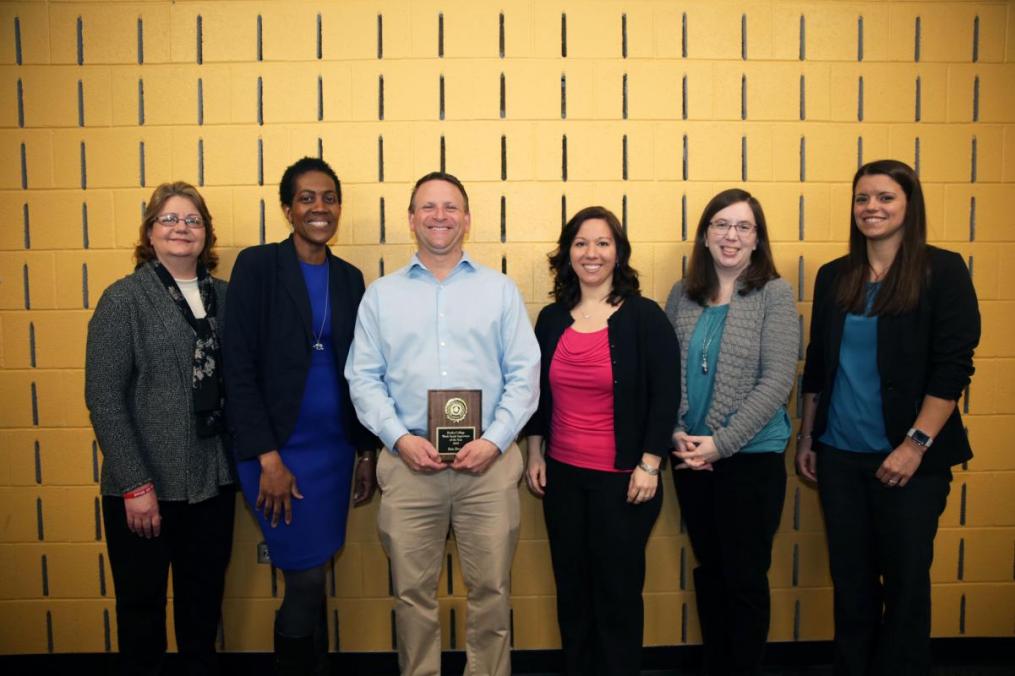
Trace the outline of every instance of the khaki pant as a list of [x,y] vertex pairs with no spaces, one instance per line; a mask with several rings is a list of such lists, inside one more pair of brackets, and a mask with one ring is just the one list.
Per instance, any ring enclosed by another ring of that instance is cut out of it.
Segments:
[[518,538],[519,518],[518,482],[524,467],[518,447],[514,444],[480,476],[448,470],[432,474],[412,472],[398,457],[386,451],[381,453],[376,476],[383,493],[377,522],[381,541],[391,562],[394,594],[396,601],[396,626],[400,671],[403,676],[440,676],[440,631],[436,593],[449,526],[454,529],[463,576],[467,587],[466,676],[506,676],[510,674],[510,570]]

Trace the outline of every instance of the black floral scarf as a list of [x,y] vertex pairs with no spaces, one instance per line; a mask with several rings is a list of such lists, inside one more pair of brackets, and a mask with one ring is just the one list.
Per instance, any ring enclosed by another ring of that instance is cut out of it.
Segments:
[[187,301],[169,271],[154,259],[149,263],[195,333],[193,358],[192,399],[196,422],[196,430],[199,437],[210,437],[224,432],[223,391],[220,348],[218,336],[216,313],[217,303],[213,279],[203,264],[198,263],[197,271],[199,292],[206,312],[205,318],[198,319],[194,315]]

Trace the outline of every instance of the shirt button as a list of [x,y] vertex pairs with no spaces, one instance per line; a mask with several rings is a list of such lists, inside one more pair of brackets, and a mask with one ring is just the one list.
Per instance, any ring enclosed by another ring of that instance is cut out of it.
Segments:
[[446,344],[443,340],[442,342],[441,340],[440,345],[442,347],[446,346]]
[[443,376],[447,376],[447,372],[446,371],[442,371],[441,375]]

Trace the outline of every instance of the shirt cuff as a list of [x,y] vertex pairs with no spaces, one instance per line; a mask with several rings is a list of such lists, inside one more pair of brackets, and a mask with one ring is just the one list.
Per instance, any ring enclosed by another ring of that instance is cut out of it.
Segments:
[[385,446],[393,453],[397,454],[395,447],[397,440],[409,432],[401,422],[396,419],[385,424],[378,435]]
[[481,437],[497,446],[502,454],[510,446],[514,439],[506,428],[504,424],[494,421]]

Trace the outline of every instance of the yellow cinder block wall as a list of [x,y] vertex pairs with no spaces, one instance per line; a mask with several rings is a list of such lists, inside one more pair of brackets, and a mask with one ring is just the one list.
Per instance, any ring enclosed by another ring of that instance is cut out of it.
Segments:
[[[413,249],[404,214],[411,183],[422,173],[443,167],[461,177],[470,190],[474,213],[469,252],[517,281],[533,316],[548,299],[546,258],[564,217],[593,202],[611,207],[626,223],[646,294],[661,302],[681,272],[699,212],[712,193],[741,184],[759,196],[768,214],[779,269],[798,292],[801,321],[808,325],[813,277],[820,264],[845,251],[851,175],[861,161],[892,156],[918,166],[926,190],[932,241],[966,255],[981,303],[983,334],[972,385],[961,402],[977,458],[957,470],[937,541],[933,572],[935,637],[1014,635],[1015,461],[1010,450],[1015,414],[1015,240],[1010,207],[1015,181],[1015,7],[1011,2],[570,1],[126,2],[0,2],[0,621],[0,653],[99,652],[117,649],[113,590],[99,516],[97,480],[101,459],[83,401],[84,342],[89,314],[106,285],[129,271],[142,204],[157,183],[178,178],[200,185],[215,217],[226,278],[239,248],[286,237],[275,188],[284,166],[303,154],[323,154],[344,180],[345,209],[334,251],[361,267],[369,281],[404,264]],[[830,639],[832,602],[822,523],[814,490],[791,475],[772,568],[772,641]],[[328,591],[333,647],[356,652],[393,649],[387,563],[375,534],[376,502],[352,513],[348,544],[335,561]],[[650,543],[646,594],[646,644],[675,646],[699,640],[690,571],[693,558],[668,479],[664,510]],[[224,650],[269,650],[271,619],[283,581],[256,561],[257,527],[240,511],[226,595],[221,645]],[[540,505],[523,487],[523,527],[514,570],[514,647],[522,649],[558,646],[551,573]],[[445,648],[462,648],[465,590],[452,545],[440,585]]]

